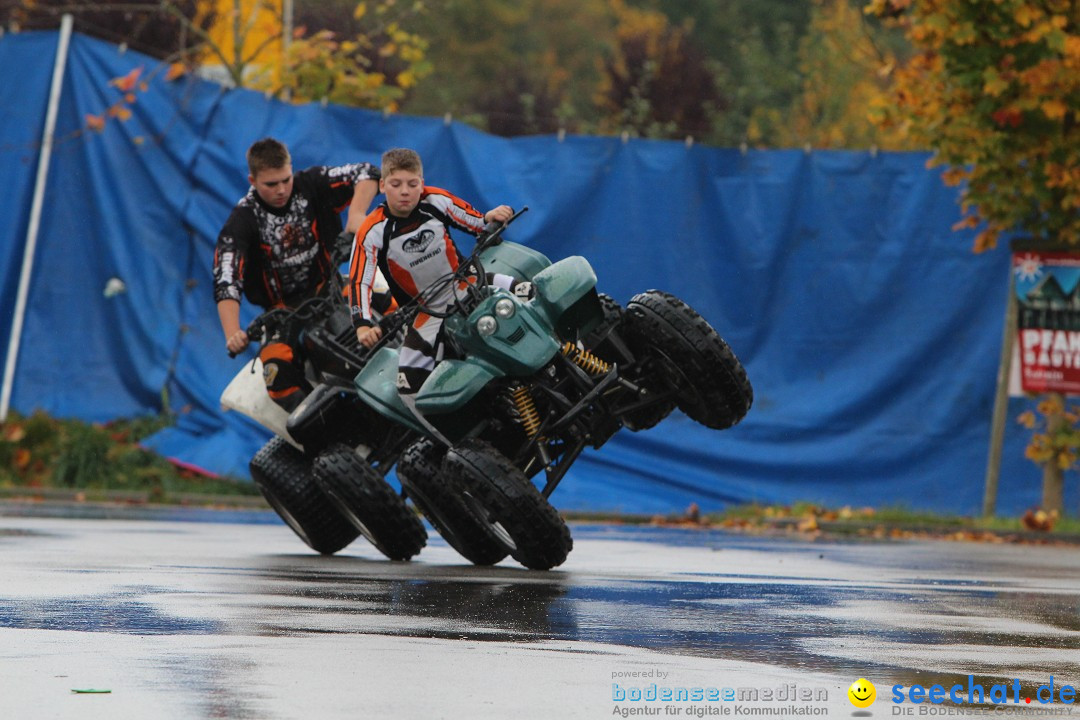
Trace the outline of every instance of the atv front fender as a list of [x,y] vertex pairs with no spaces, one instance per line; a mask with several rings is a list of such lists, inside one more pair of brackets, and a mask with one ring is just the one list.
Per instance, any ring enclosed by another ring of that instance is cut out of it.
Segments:
[[535,290],[534,302],[546,317],[550,325],[564,338],[583,337],[602,320],[603,314],[595,290],[597,279],[595,272],[587,260],[580,256],[572,256],[554,263],[537,273],[532,280]]
[[397,388],[398,351],[384,346],[373,355],[354,380],[354,384],[361,399],[381,414],[423,434],[429,433],[403,403]]
[[530,280],[538,273],[551,265],[551,261],[541,253],[531,248],[505,240],[481,252],[480,258],[485,270],[491,273],[502,273],[520,280]]
[[493,379],[505,374],[492,367],[473,361],[446,359],[440,362],[432,374],[425,382],[417,396],[416,407],[425,415],[445,414],[457,410],[469,401]]

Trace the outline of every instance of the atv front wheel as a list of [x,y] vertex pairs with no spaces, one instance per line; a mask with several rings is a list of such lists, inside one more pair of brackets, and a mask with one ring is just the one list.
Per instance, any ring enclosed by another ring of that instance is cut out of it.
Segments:
[[324,494],[313,478],[310,464],[301,452],[281,437],[274,437],[250,460],[249,467],[254,482],[266,500],[304,543],[319,553],[330,555],[342,549],[360,534]]
[[490,532],[502,542],[515,560],[530,569],[547,570],[564,562],[573,545],[569,530],[559,514],[525,475],[504,456],[487,443],[476,439],[470,439],[449,450],[443,464],[443,472],[464,490],[463,499],[486,524]]
[[396,468],[398,478],[407,494],[448,544],[467,560],[477,565],[493,565],[507,556],[508,550],[491,532],[486,521],[465,502],[460,491],[440,469],[444,452],[430,439],[421,439],[406,450]]
[[749,410],[753,399],[752,387],[740,362],[726,343],[702,317],[688,305],[673,295],[651,290],[634,296],[628,304],[624,326],[631,348],[652,360],[652,376],[641,379],[647,388],[654,391],[675,390],[678,407],[693,420],[713,429],[725,429],[739,422]]
[[334,444],[319,454],[313,464],[313,472],[316,482],[353,526],[381,552],[392,560],[407,560],[419,553],[426,543],[426,531],[416,514],[373,467],[357,455],[353,449],[343,444]]
[[[598,293],[603,313],[603,320],[583,340],[585,347],[607,361],[622,364],[632,359],[632,354],[621,337],[621,329],[625,321],[626,312],[616,300],[607,294]],[[676,406],[673,400],[665,399],[622,414],[622,420],[625,427],[636,432],[654,427],[671,413]]]

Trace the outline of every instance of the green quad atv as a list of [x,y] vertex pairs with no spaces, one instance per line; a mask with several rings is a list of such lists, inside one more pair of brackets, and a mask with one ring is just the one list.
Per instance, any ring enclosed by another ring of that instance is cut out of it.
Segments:
[[[275,434],[248,464],[254,482],[270,505],[305,544],[323,555],[337,552],[362,535],[390,560],[408,560],[423,549],[428,535],[418,515],[384,478],[404,450],[415,440],[415,432],[398,424],[387,422],[358,397],[352,380],[369,357],[356,338],[340,275],[333,273],[325,293],[304,301],[294,308],[274,308],[258,316],[246,329],[253,343],[272,339],[277,332],[287,336],[290,327],[301,328],[300,336],[306,351],[305,375],[314,389],[291,414],[269,399],[262,377],[261,364],[257,358],[239,372],[222,394],[222,407],[239,411]],[[339,265],[347,259],[351,235],[343,232],[334,249],[333,263]]]
[[[529,248],[500,240],[501,233],[524,209],[502,226],[491,226],[477,241],[475,252],[459,269],[423,290],[415,305],[431,314],[430,301],[454,292],[454,301],[442,314],[449,358],[442,361],[415,396],[419,419],[402,401],[397,390],[397,349],[378,347],[354,381],[359,397],[381,414],[415,431],[421,437],[402,454],[396,470],[403,489],[452,547],[475,564],[494,564],[509,554],[528,569],[550,569],[563,563],[572,547],[570,531],[548,498],[586,446],[600,447],[623,426],[635,431],[655,426],[676,407],[707,428],[726,429],[740,421],[752,405],[752,389],[741,363],[713,328],[689,306],[670,294],[650,289],[633,297],[625,308],[595,290],[597,277],[585,258],[573,256],[554,263]],[[490,271],[532,280],[533,296],[527,301],[484,281]],[[410,315],[406,307],[396,314],[400,324]],[[533,483],[542,470],[543,487]]]

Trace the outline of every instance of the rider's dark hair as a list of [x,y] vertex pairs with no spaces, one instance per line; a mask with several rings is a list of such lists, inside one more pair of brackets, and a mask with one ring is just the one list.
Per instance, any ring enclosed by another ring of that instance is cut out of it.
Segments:
[[248,150],[246,156],[250,174],[254,178],[261,170],[272,170],[282,168],[291,163],[291,158],[287,147],[281,142],[273,138],[267,137],[253,143]]

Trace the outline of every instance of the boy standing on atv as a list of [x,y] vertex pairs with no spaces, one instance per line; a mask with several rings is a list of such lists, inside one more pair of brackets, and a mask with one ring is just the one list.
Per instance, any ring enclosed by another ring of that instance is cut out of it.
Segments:
[[[246,152],[251,188],[231,212],[218,237],[214,257],[214,296],[228,351],[235,354],[244,350],[250,342],[239,321],[241,295],[262,308],[292,307],[322,291],[331,273],[339,271],[331,261],[334,244],[342,230],[339,212],[349,206],[346,229],[350,234],[357,229],[378,189],[379,170],[367,162],[335,166],[315,166],[294,174],[288,149],[277,139],[265,138],[254,143]],[[289,412],[295,408],[311,389],[304,375],[304,360],[297,327],[276,335],[263,344],[260,354],[269,397]]]
[[[451,226],[478,237],[489,222],[506,222],[514,213],[508,205],[500,205],[482,214],[465,201],[442,189],[424,185],[422,161],[412,149],[396,148],[383,153],[379,188],[387,199],[367,216],[356,235],[350,267],[349,289],[353,320],[360,343],[369,349],[382,337],[382,329],[372,322],[371,296],[376,270],[381,270],[398,305],[403,307],[435,281],[456,271],[465,258],[458,250],[450,235]],[[455,294],[447,285],[447,292],[428,298],[407,331],[399,352],[397,387],[407,405],[443,356],[442,319],[423,312],[424,307],[440,313],[452,303]],[[509,276],[497,274],[491,279],[494,285],[519,293],[528,293],[529,283],[517,283]]]

